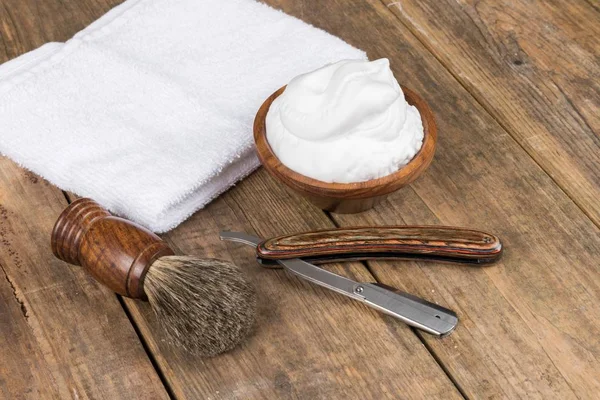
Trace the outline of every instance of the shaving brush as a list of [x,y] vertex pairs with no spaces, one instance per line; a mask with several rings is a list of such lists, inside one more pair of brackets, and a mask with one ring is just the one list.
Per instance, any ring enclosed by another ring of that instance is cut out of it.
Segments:
[[112,215],[93,200],[83,198],[77,200],[64,210],[56,222],[52,233],[51,244],[54,255],[65,262],[83,267],[97,280],[120,295],[149,302],[169,342],[175,346],[200,356],[213,356],[233,348],[250,332],[255,319],[256,293],[237,266],[225,261],[185,256],[176,256],[171,248],[155,234],[132,222]]

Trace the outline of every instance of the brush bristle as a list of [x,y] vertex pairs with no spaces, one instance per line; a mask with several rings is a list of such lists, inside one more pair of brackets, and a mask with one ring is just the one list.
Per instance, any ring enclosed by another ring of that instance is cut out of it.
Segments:
[[144,290],[152,307],[170,342],[176,346],[197,355],[208,357],[230,350],[246,337],[254,324],[256,309],[256,295],[252,286],[246,281],[241,270],[233,264],[219,260],[177,256],[165,256],[155,261],[149,269],[144,281]]

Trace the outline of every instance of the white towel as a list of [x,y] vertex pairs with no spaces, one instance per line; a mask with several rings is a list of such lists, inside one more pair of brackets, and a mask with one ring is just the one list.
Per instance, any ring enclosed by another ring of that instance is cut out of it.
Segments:
[[174,227],[258,166],[253,148],[252,127],[254,116],[262,101],[296,75],[341,59],[365,58],[364,53],[325,32],[263,4],[248,0],[126,0],[65,43],[51,43],[0,66],[0,152],[65,190],[93,198],[113,212],[138,222],[156,232],[164,232]]

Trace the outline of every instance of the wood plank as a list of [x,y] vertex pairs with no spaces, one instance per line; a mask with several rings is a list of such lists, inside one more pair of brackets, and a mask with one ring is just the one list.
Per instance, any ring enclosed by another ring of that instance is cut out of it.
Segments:
[[[372,399],[463,398],[412,331],[399,321],[372,310],[361,304],[287,274],[282,270],[264,269],[256,263],[253,249],[246,246],[218,241],[219,230],[243,231],[265,237],[281,233],[330,227],[332,223],[324,214],[303,200],[290,195],[261,169],[164,237],[180,252],[230,260],[243,268],[256,287],[259,295],[258,324],[249,340],[237,349],[212,359],[201,360],[175,353],[163,345],[150,309],[146,304],[130,300],[125,301],[177,398],[246,399],[294,398],[301,399],[327,398],[333,399],[354,397]],[[328,265],[329,270],[358,280],[373,281],[372,277],[361,263]]]
[[131,324],[114,294],[92,281],[81,268],[69,266],[53,257],[49,244],[50,232],[56,219],[67,203],[62,192],[42,179],[20,168],[6,158],[0,158],[0,341],[3,351],[0,367],[0,397],[9,399],[68,398],[112,399],[119,398],[125,393],[134,393],[142,398],[168,398],[166,391],[144,350]]
[[68,40],[77,32],[83,29],[106,12],[124,0],[79,0],[75,2],[55,0],[38,1],[32,0],[0,0],[0,64],[26,52],[34,49],[48,42],[56,41],[61,42]]
[[[21,169],[5,158],[0,158],[0,309],[0,345],[3,349],[3,358],[0,364],[0,398],[101,398],[112,399],[119,398],[125,393],[134,393],[146,398],[168,398],[165,389],[116,297],[90,280],[80,269],[70,267],[54,258],[49,247],[49,237],[54,221],[67,203],[61,191],[39,178]],[[85,1],[80,2],[0,0],[0,64],[48,41],[66,40],[110,8],[110,4]]]
[[3,361],[0,365],[0,398],[8,399],[18,397],[40,398],[43,394],[48,398],[58,398],[58,391],[50,373],[50,369],[44,358],[40,348],[32,345],[36,340],[27,322],[26,317],[28,311],[16,297],[12,284],[5,272],[4,266],[0,265],[0,317],[0,345],[3,350]]
[[431,168],[412,187],[395,194],[384,204],[369,212],[355,215],[333,215],[341,225],[426,224],[439,223],[486,229],[505,239],[506,255],[500,264],[486,268],[473,268],[410,262],[398,263],[369,263],[378,280],[449,306],[460,314],[461,322],[456,332],[441,341],[423,334],[424,339],[466,395],[473,398],[595,398],[600,390],[600,321],[595,317],[600,311],[600,278],[597,273],[600,253],[600,231],[498,123],[475,100],[392,14],[382,3],[374,0],[360,3],[339,0],[303,7],[295,2],[286,3],[284,9],[366,50],[371,58],[389,57],[396,77],[425,98],[433,108],[439,127],[439,146]]
[[596,224],[600,225],[600,103],[600,13],[585,1],[537,1],[521,0],[482,1],[472,0],[405,0],[401,1],[383,0],[395,14],[451,72],[584,211]]

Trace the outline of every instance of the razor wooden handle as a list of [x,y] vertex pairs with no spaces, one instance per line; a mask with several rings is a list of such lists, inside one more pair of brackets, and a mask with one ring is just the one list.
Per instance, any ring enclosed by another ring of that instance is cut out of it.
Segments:
[[494,262],[500,257],[503,250],[500,239],[492,234],[470,229],[438,226],[390,226],[386,227],[367,227],[343,228],[302,233],[271,238],[260,243],[257,248],[257,257],[269,265],[269,260],[301,258],[314,263],[320,263],[349,260],[382,259],[418,259],[481,264]]

